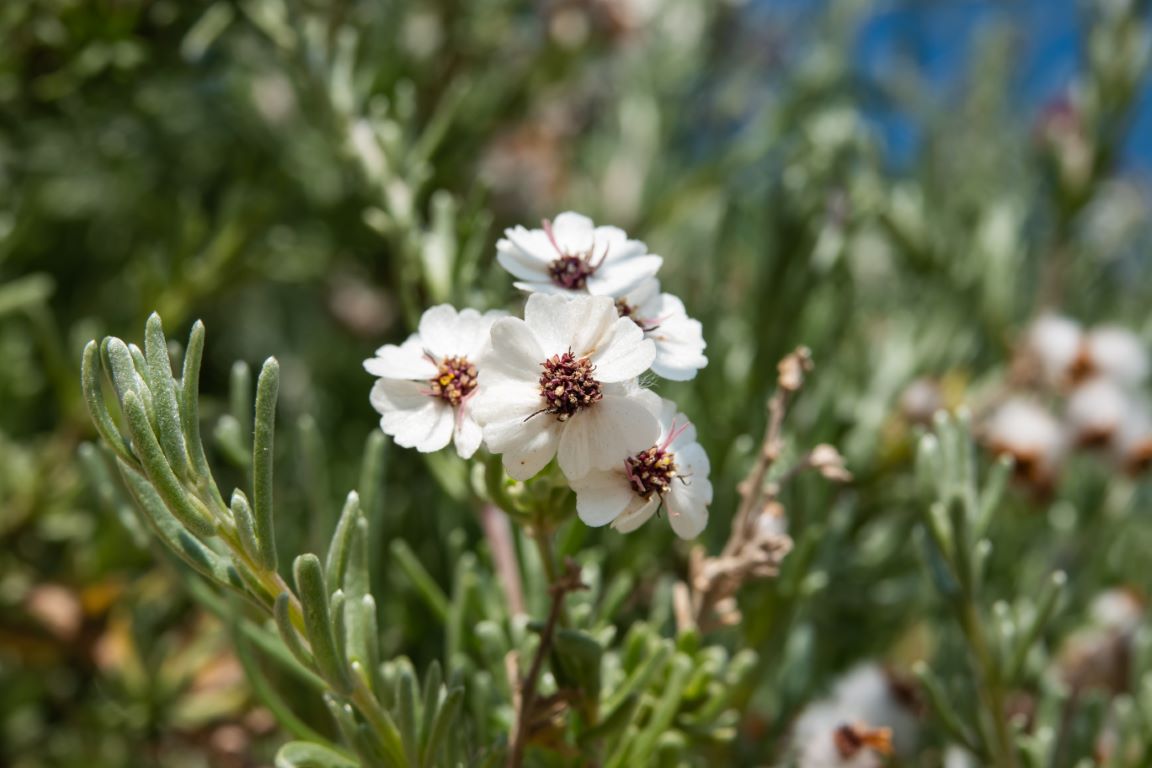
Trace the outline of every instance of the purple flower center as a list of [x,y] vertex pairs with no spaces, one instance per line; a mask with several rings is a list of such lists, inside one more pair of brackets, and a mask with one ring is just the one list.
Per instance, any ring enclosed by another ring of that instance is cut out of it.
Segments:
[[464,357],[446,357],[440,361],[437,375],[430,380],[431,388],[430,395],[441,399],[456,408],[477,386],[477,368]]
[[625,460],[625,472],[634,491],[644,499],[649,499],[654,493],[660,496],[669,491],[672,481],[677,475],[677,467],[674,460],[675,454],[658,446],[654,446]]
[[565,254],[560,256],[551,263],[548,268],[550,277],[554,284],[569,290],[583,290],[586,286],[588,278],[594,274],[598,265],[593,265],[583,256]]
[[602,399],[601,385],[594,377],[595,367],[587,357],[577,358],[569,351],[559,355],[555,355],[542,363],[543,371],[539,380],[541,396],[547,404],[543,411],[555,415],[558,421],[567,421],[573,414],[592,405]]

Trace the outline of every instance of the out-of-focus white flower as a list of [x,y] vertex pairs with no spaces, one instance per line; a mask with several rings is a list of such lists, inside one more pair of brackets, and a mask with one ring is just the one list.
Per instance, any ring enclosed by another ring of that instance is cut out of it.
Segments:
[[660,434],[654,445],[627,458],[608,471],[594,471],[571,483],[577,495],[577,512],[586,525],[601,526],[609,523],[623,534],[638,528],[662,507],[666,507],[670,524],[677,535],[685,539],[695,538],[706,527],[713,490],[709,478],[710,467],[708,457],[697,441],[695,428],[671,401],[664,400],[659,414]]
[[375,357],[364,361],[364,369],[379,378],[371,390],[370,402],[381,415],[381,429],[400,445],[424,452],[436,451],[454,441],[458,454],[465,459],[471,457],[482,443],[482,432],[471,410],[474,396],[481,391],[480,374],[492,324],[502,314],[494,312],[483,314],[469,308],[458,312],[448,304],[429,308],[421,318],[417,332],[400,345],[386,345],[378,349]]
[[1067,637],[1057,655],[1056,665],[1060,676],[1070,685],[1080,688],[1095,688],[1117,692],[1126,690],[1129,684],[1128,671],[1133,635],[1145,618],[1144,604],[1129,589],[1115,588],[1100,593],[1093,600],[1089,608],[1090,622]]
[[986,426],[986,441],[993,452],[1010,454],[1015,460],[1017,473],[1029,482],[1044,488],[1051,484],[1066,451],[1066,439],[1061,425],[1049,411],[1030,399],[1017,397],[1004,402],[990,418]]
[[693,379],[698,371],[706,366],[708,361],[703,352],[706,346],[699,321],[689,318],[682,301],[673,295],[661,292],[658,279],[651,278],[644,281],[635,289],[616,300],[616,307],[621,317],[628,317],[642,329],[646,337],[655,343],[656,356],[651,369],[658,375],[669,380],[682,381]]
[[1136,401],[1131,411],[1124,419],[1112,442],[1113,453],[1116,459],[1125,470],[1134,473],[1140,473],[1152,467],[1152,409],[1146,401]]
[[1099,593],[1092,601],[1089,608],[1089,614],[1093,623],[1098,627],[1128,634],[1133,633],[1139,627],[1145,611],[1143,603],[1131,590],[1123,588],[1112,588]]
[[520,226],[505,231],[505,237],[497,242],[497,259],[506,270],[519,279],[514,285],[522,290],[546,293],[582,293],[620,298],[636,288],[645,280],[654,276],[662,264],[662,258],[648,253],[647,247],[643,242],[629,239],[623,230],[612,226],[595,226],[591,219],[575,212],[564,212],[553,221],[544,220],[542,229],[529,230]]
[[1144,344],[1138,336],[1128,329],[1119,326],[1105,325],[1092,328],[1085,338],[1082,357],[1088,372],[1110,378],[1123,386],[1136,386],[1141,384],[1147,379],[1149,372],[1149,358]]
[[1045,380],[1050,385],[1057,386],[1063,384],[1071,375],[1081,350],[1084,334],[1083,330],[1079,323],[1067,317],[1054,314],[1044,314],[1035,320],[1028,330],[1026,337],[1026,346],[1039,365]]
[[613,301],[607,297],[530,295],[523,318],[502,318],[491,327],[492,352],[485,365],[485,384],[472,407],[483,428],[488,449],[503,456],[504,466],[513,478],[524,480],[538,473],[554,456],[568,480],[578,479],[594,469],[609,470],[635,453],[654,445],[659,435],[657,396],[636,386],[635,378],[649,368],[655,356],[654,345],[632,321],[618,317]]
[[1131,401],[1126,391],[1111,379],[1096,376],[1077,387],[1067,400],[1066,413],[1068,426],[1073,440],[1082,445],[1107,445],[1118,432],[1131,410]]
[[893,753],[908,754],[914,750],[919,728],[915,715],[888,674],[876,663],[865,663],[852,669],[837,681],[828,697],[810,705],[802,712],[795,725],[792,741],[801,768],[870,768],[884,764],[881,757]]
[[949,745],[945,750],[943,758],[943,768],[979,768],[979,764],[975,756],[967,750],[957,745]]
[[936,412],[944,406],[944,400],[939,383],[931,378],[918,378],[910,383],[901,394],[899,402],[901,414],[911,422],[918,424],[928,424]]

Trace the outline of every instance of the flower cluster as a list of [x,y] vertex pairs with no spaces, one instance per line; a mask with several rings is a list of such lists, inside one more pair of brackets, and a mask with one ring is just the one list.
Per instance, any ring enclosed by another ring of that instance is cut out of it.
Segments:
[[1019,475],[1038,488],[1050,488],[1064,460],[1073,449],[1095,449],[1105,452],[1118,467],[1129,472],[1144,471],[1152,462],[1152,406],[1142,389],[1150,372],[1149,356],[1140,338],[1125,328],[1108,325],[1086,329],[1070,318],[1050,314],[1039,317],[1026,332],[1016,360],[1014,393],[999,405],[985,423],[985,440],[993,450],[1014,456]]
[[649,371],[671,380],[690,380],[707,362],[700,323],[688,317],[680,299],[662,292],[655,276],[663,260],[617,227],[595,226],[590,219],[570,211],[543,223],[543,229],[512,228],[497,244],[497,260],[516,279],[515,286],[529,293],[522,318],[441,305],[425,311],[417,332],[401,345],[384,345],[363,365],[377,377],[370,400],[381,416],[381,428],[400,445],[430,453],[454,443],[460,457],[471,458],[481,445],[501,457],[507,474],[517,480],[528,480],[554,461],[577,496],[577,513],[586,524],[630,532],[664,508],[677,535],[692,539],[704,529],[712,496],[707,455],[696,440],[695,428],[675,406],[642,386],[639,378]]

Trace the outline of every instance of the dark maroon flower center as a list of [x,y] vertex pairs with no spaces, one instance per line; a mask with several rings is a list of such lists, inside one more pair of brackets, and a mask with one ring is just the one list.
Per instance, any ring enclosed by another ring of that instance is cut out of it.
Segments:
[[431,386],[430,396],[438,397],[455,407],[477,387],[477,368],[464,357],[446,357],[440,361],[437,375],[430,380]]
[[677,467],[674,460],[674,453],[655,446],[625,460],[625,472],[634,491],[646,500],[654,494],[661,496],[670,490],[672,481],[677,475]]
[[563,354],[555,355],[542,363],[543,371],[539,380],[541,391],[541,397],[547,402],[543,412],[554,414],[559,421],[566,421],[574,414],[602,399],[601,384],[594,378],[595,367],[587,357],[577,358],[569,351]]
[[554,284],[569,290],[583,290],[586,286],[588,278],[596,272],[598,264],[594,265],[584,256],[563,254],[550,263],[548,270],[550,277]]

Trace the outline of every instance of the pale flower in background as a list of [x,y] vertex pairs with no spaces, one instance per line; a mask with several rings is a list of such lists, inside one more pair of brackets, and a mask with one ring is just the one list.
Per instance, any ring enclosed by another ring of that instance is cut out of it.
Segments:
[[1122,422],[1112,442],[1114,456],[1124,469],[1135,474],[1147,470],[1152,463],[1152,408],[1145,400],[1139,400],[1134,403],[1131,411]]
[[1049,411],[1031,399],[1016,397],[1005,402],[993,413],[985,427],[985,439],[993,451],[1011,455],[1015,460],[1017,474],[1039,486],[1046,486],[1052,483],[1056,472],[1066,452],[1066,438],[1061,424]]
[[485,440],[492,453],[503,454],[504,467],[513,478],[523,480],[537,474],[555,456],[564,475],[572,481],[595,469],[608,470],[630,456],[655,444],[660,428],[651,402],[655,396],[637,387],[634,379],[649,368],[655,356],[654,345],[633,322],[619,317],[609,297],[569,297],[534,294],[528,297],[523,320],[505,317],[491,327],[492,352],[485,365],[486,382],[472,408],[483,427]]
[[656,357],[651,369],[659,376],[674,381],[690,380],[709,362],[703,352],[706,346],[700,322],[688,317],[683,302],[673,294],[661,293],[659,280],[651,277],[616,301],[617,310],[622,317],[628,317],[642,329],[646,337],[655,343]]
[[908,755],[914,750],[918,738],[919,724],[901,687],[880,665],[869,662],[857,666],[838,679],[829,695],[808,705],[800,714],[793,729],[792,742],[800,768],[878,768],[886,763],[884,758],[894,753]]
[[370,402],[381,415],[381,428],[401,446],[427,452],[439,450],[453,442],[461,458],[470,458],[481,445],[482,432],[471,411],[472,399],[480,390],[480,370],[488,342],[490,327],[502,313],[490,312],[482,315],[474,309],[456,310],[448,305],[438,305],[424,312],[417,331],[401,345],[385,345],[378,349],[374,357],[363,362],[365,370],[380,378],[371,389]]
[[662,257],[648,253],[647,247],[643,242],[629,239],[623,230],[612,226],[595,226],[589,218],[573,212],[564,212],[552,221],[544,220],[542,229],[529,230],[521,226],[506,230],[504,238],[497,242],[497,258],[501,266],[517,278],[516,287],[527,291],[547,293],[586,294],[619,298],[636,288],[644,280],[654,276],[662,264]]
[[1106,445],[1118,431],[1133,407],[1128,393],[1114,381],[1101,377],[1095,377],[1078,386],[1068,398],[1066,409],[1067,422],[1073,440],[1082,445]]
[[1143,341],[1133,332],[1120,326],[1107,325],[1096,327],[1090,330],[1085,338],[1082,354],[1083,363],[1088,372],[1107,377],[1124,386],[1136,386],[1141,384],[1147,379],[1149,372],[1149,358]]
[[660,409],[660,435],[652,446],[625,459],[607,471],[595,471],[571,483],[577,495],[577,511],[582,521],[591,526],[610,524],[623,534],[635,530],[663,508],[674,531],[680,538],[693,539],[706,527],[713,490],[709,477],[710,465],[707,455],[697,441],[695,428],[670,400],[663,400]]
[[1026,346],[1040,368],[1046,382],[1052,386],[1059,386],[1068,380],[1079,357],[1084,336],[1083,328],[1076,321],[1064,316],[1049,313],[1042,315],[1033,322],[1026,334]]

